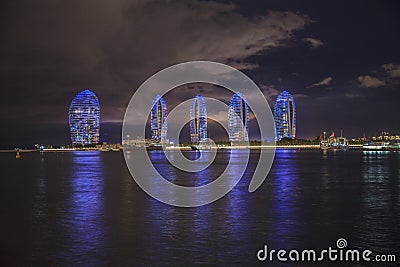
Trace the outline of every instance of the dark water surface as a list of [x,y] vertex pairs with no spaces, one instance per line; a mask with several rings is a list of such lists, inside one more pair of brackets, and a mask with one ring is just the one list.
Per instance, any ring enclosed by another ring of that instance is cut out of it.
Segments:
[[[259,154],[251,152],[250,165],[241,181],[229,194],[212,204],[196,208],[176,208],[156,201],[143,192],[133,181],[124,162],[123,154],[118,152],[25,153],[18,161],[13,153],[0,153],[1,174],[0,185],[1,242],[0,266],[156,266],[160,265],[183,266],[198,264],[230,266],[271,265],[270,262],[257,262],[256,254],[266,243],[270,249],[323,249],[336,244],[336,240],[341,237],[346,239],[350,248],[366,249],[383,254],[395,254],[400,263],[400,153],[368,153],[356,150],[323,152],[318,150],[277,150],[273,167],[264,184],[254,193],[248,193],[248,185]],[[218,153],[216,160],[210,168],[195,175],[177,171],[169,165],[158,151],[152,151],[151,155],[158,169],[178,184],[204,184],[212,180],[222,172],[230,156],[229,151]],[[287,264],[284,266],[296,266],[299,264]]]

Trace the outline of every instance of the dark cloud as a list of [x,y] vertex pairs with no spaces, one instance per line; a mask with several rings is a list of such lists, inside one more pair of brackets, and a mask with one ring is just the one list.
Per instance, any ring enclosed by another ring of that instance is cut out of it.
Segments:
[[[398,1],[389,1],[372,3],[354,2],[319,3],[306,1],[267,1],[257,2],[236,0],[232,2],[202,1],[161,1],[93,0],[83,1],[39,0],[35,1],[22,0],[18,1],[3,1],[1,7],[0,74],[2,95],[0,99],[2,127],[34,133],[36,142],[54,141],[47,130],[51,124],[62,126],[56,131],[62,143],[69,134],[58,134],[66,129],[68,106],[74,95],[85,88],[91,88],[99,97],[102,110],[102,122],[119,125],[123,119],[124,110],[136,88],[154,73],[172,64],[193,60],[211,60],[229,64],[242,70],[259,84],[271,105],[279,91],[288,90],[295,96],[298,109],[299,137],[308,137],[319,131],[326,119],[322,114],[330,114],[330,106],[337,103],[343,105],[335,117],[342,118],[361,101],[372,101],[378,107],[388,105],[394,98],[383,100],[382,95],[389,93],[398,98],[400,51]],[[168,96],[172,106],[199,90],[202,94],[220,96],[219,89],[205,86],[199,89],[187,87]],[[12,139],[15,134],[4,130],[0,138],[4,142],[19,142],[24,138]],[[306,87],[311,85],[329,85],[330,90],[313,90],[312,95]],[[358,86],[370,87],[379,86],[382,91],[378,95]],[[399,113],[393,110],[392,117],[383,118],[382,126],[388,125]],[[224,101],[229,101],[229,94],[220,94]],[[332,126],[340,124],[339,120],[331,119]],[[106,127],[102,134],[111,139]],[[373,128],[367,122],[362,128]],[[335,83],[328,79],[335,76]],[[321,100],[325,105],[315,103]]]
[[388,64],[383,64],[379,70],[375,70],[373,74],[377,76],[366,75],[362,75],[358,77],[357,76],[358,85],[361,87],[367,88],[372,87],[394,86],[398,86],[400,83],[400,65],[390,63]]
[[388,76],[396,78],[400,77],[400,65],[392,64],[383,64],[382,67],[385,71]]
[[308,88],[316,87],[321,86],[325,86],[330,85],[333,79],[333,78],[329,76],[330,77],[327,77],[322,80],[307,87]]
[[[235,5],[212,2],[182,1],[45,1],[23,1],[16,3],[10,3],[4,13],[7,26],[2,35],[1,51],[2,59],[1,67],[3,80],[9,90],[18,90],[7,103],[17,109],[22,97],[30,105],[37,107],[40,101],[43,109],[52,109],[48,102],[65,105],[76,92],[87,87],[91,88],[103,99],[104,119],[109,120],[122,119],[122,109],[126,104],[134,88],[156,71],[175,63],[192,60],[211,60],[229,64],[242,69],[255,69],[257,64],[245,61],[247,58],[273,48],[287,45],[291,40],[294,31],[303,29],[309,21],[307,16],[290,12],[267,11],[263,16],[247,17],[237,13]],[[61,109],[48,114],[47,120],[51,121],[63,118]]]
[[363,76],[359,76],[357,79],[358,82],[360,87],[367,87],[365,88],[374,87],[380,87],[386,85],[385,81],[379,79],[375,77],[367,75]]
[[307,38],[302,39],[314,48],[316,48],[323,45],[323,42],[315,38],[310,38],[311,37]]

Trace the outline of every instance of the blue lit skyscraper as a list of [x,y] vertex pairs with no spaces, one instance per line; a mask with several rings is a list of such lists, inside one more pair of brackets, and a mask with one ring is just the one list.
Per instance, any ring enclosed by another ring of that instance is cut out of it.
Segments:
[[294,139],[296,136],[296,108],[293,96],[287,91],[283,91],[283,92],[279,94],[276,100],[274,108],[274,117],[276,130],[275,133],[275,138],[277,142],[283,138],[287,138]]
[[159,95],[157,95],[154,99],[152,103],[151,116],[151,137],[155,142],[162,143],[166,143],[167,137],[167,109],[166,104],[163,98]]
[[205,141],[207,137],[207,114],[206,107],[204,99],[200,95],[196,95],[194,99],[192,100],[190,108],[190,132],[191,142],[194,143],[198,143],[201,141]]
[[92,91],[88,90],[84,90],[77,94],[73,99],[70,105],[69,112],[69,121],[70,133],[72,144],[77,145],[88,145],[95,144],[99,142],[100,132],[100,107],[98,99],[96,95]]
[[249,110],[246,98],[245,99],[244,95],[238,92],[238,93],[234,94],[230,101],[229,105],[228,118],[229,140],[232,142],[247,142],[249,139]]

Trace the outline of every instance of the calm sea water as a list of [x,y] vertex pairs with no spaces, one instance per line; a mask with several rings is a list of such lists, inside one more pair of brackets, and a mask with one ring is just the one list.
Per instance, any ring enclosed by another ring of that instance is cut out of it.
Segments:
[[[187,266],[197,264],[228,266],[271,265],[271,263],[257,261],[256,254],[266,243],[270,249],[323,249],[336,244],[336,240],[341,237],[346,239],[350,248],[368,249],[378,253],[396,254],[399,263],[400,253],[400,153],[368,153],[356,150],[323,152],[318,150],[277,150],[273,167],[264,184],[254,193],[248,193],[248,184],[259,154],[252,151],[248,169],[239,184],[226,196],[212,204],[196,208],[177,208],[158,202],[144,193],[132,179],[125,164],[122,152],[25,153],[18,161],[13,153],[0,153],[1,174],[0,185],[1,242],[0,265],[35,266]],[[210,168],[195,175],[174,170],[157,150],[150,153],[157,168],[178,184],[200,184],[211,181],[222,172],[231,155],[228,151],[218,153],[216,160]]]

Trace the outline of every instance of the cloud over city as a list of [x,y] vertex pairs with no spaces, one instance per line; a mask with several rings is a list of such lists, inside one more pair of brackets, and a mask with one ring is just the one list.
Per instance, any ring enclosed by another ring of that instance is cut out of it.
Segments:
[[324,43],[318,39],[314,38],[304,38],[303,40],[307,43],[314,48],[316,48],[322,46]]
[[[43,0],[34,2],[24,1],[12,4],[10,10],[4,10],[3,20],[7,21],[8,26],[3,33],[3,41],[0,45],[2,75],[3,85],[11,84],[16,88],[24,88],[31,97],[26,99],[32,105],[37,105],[39,99],[55,93],[58,97],[55,101],[66,101],[64,96],[69,96],[81,89],[92,88],[102,99],[107,98],[102,104],[104,119],[108,121],[122,120],[123,114],[119,111],[126,105],[132,90],[151,75],[163,68],[181,62],[195,60],[208,60],[226,63],[243,70],[257,69],[259,65],[247,59],[251,57],[266,53],[270,50],[291,45],[294,33],[303,29],[311,21],[308,16],[300,13],[266,10],[261,16],[245,16],[240,13],[236,5],[209,1],[140,1],[134,2],[121,0],[115,1],[78,1],[56,2]],[[49,109],[44,102],[28,116],[54,121],[65,118],[64,111],[60,109],[41,117],[39,109]],[[19,110],[21,95],[17,91],[3,104]],[[6,116],[7,108],[0,115]],[[40,93],[32,93],[39,89]]]
[[380,87],[386,85],[385,81],[379,79],[375,77],[368,75],[363,75],[365,76],[360,76],[357,78],[358,84],[361,87],[367,88],[374,87]]
[[308,88],[310,88],[320,86],[325,86],[330,85],[333,79],[333,78],[329,76],[330,77],[327,77],[322,80],[307,87]]
[[388,76],[391,77],[395,78],[400,77],[400,65],[390,64],[383,64],[382,67]]

